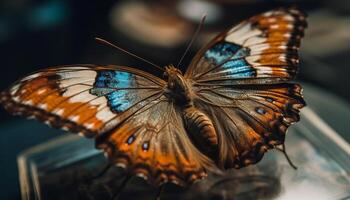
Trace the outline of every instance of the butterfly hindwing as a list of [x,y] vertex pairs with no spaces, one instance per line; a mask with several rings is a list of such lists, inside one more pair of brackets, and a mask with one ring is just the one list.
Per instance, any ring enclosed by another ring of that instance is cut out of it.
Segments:
[[294,9],[280,9],[261,14],[253,17],[235,26],[217,37],[198,53],[193,60],[185,76],[194,79],[199,84],[218,84],[222,85],[243,84],[263,84],[280,83],[292,79],[296,74],[299,60],[297,51],[300,45],[300,41],[304,34],[304,29],[306,26],[305,15],[299,11]]
[[192,143],[184,127],[180,111],[176,109],[172,103],[164,96],[141,109],[123,123],[116,129],[109,132],[97,140],[97,147],[105,151],[112,162],[117,163],[117,165],[129,169],[129,172],[142,177],[152,184],[158,186],[166,182],[173,182],[180,185],[186,185],[204,177],[207,176],[207,171],[214,170],[214,163],[200,152]]
[[157,97],[160,93],[164,83],[162,80],[137,70],[125,67],[112,66],[77,65],[79,66],[68,66],[46,69],[33,74],[22,79],[16,83],[1,95],[1,101],[5,108],[14,114],[37,118],[55,127],[63,128],[72,132],[78,132],[86,136],[92,137],[115,126],[125,118],[129,116],[140,107]]
[[284,143],[285,135],[287,128],[293,123],[299,121],[299,111],[305,104],[301,94],[301,86],[294,84],[277,84],[273,85],[261,85],[229,87],[219,87],[208,89],[198,90],[196,94],[200,97],[196,101],[196,106],[207,114],[212,119],[217,131],[219,139],[219,165],[226,168],[234,167],[239,168],[259,161],[267,150]]

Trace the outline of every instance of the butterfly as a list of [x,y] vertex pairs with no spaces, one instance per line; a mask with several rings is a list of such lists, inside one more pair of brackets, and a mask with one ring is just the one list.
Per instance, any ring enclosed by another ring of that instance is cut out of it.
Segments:
[[25,77],[16,82],[8,89],[1,93],[0,102],[10,113],[40,120],[52,126],[90,138],[95,138],[97,148],[103,150],[111,163],[124,168],[131,174],[143,177],[150,183],[157,186],[170,181],[180,185],[187,185],[199,179],[206,177],[209,172],[234,168],[240,168],[256,163],[261,160],[265,152],[278,146],[284,144],[285,136],[288,127],[299,120],[299,111],[305,104],[303,99],[301,86],[290,82],[297,74],[299,62],[298,51],[307,24],[305,14],[294,8],[273,10],[252,17],[232,27],[216,37],[197,53],[184,74],[173,65],[166,66],[164,79],[135,68],[111,65],[101,66],[88,64],[60,66],[39,71]]

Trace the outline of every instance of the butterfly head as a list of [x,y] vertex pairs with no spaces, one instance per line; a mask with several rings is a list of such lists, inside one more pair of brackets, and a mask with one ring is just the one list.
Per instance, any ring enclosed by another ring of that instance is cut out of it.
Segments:
[[179,74],[182,75],[182,74],[181,70],[180,70],[173,65],[170,65],[165,67],[165,71],[164,76],[167,77],[174,76]]
[[183,75],[181,71],[177,68],[172,65],[170,65],[165,67],[166,71],[164,75],[167,79],[168,81],[167,88],[169,93],[171,93],[174,98],[179,100],[180,99],[185,100],[183,99],[188,99],[189,97],[190,90],[188,84]]

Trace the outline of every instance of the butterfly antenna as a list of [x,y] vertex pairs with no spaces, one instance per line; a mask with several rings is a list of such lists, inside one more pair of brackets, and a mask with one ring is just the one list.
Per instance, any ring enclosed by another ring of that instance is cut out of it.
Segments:
[[193,43],[197,37],[204,23],[206,18],[206,14],[203,14],[203,15],[199,24],[194,34],[185,51],[182,56],[177,65],[178,68],[179,66],[188,52],[191,47]]
[[280,148],[276,147],[277,150],[283,153],[288,162],[290,166],[296,170],[297,170],[297,166],[293,164],[293,163],[289,157],[286,151],[285,143],[284,145],[283,143],[282,148]]
[[130,52],[112,43],[100,38],[96,37],[95,40],[100,43],[105,45],[110,46],[119,50],[131,56],[136,58],[153,66],[162,71],[166,71],[163,68],[157,65],[152,62],[145,59]]

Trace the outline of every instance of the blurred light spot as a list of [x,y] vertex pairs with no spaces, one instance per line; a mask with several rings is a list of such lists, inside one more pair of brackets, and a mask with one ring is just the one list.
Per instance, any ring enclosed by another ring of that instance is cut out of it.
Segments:
[[223,17],[222,13],[222,9],[217,5],[213,3],[205,1],[193,0],[182,0],[184,1],[180,1],[177,7],[178,12],[184,17],[185,17],[192,21],[196,21],[196,22],[200,21],[203,14],[207,14],[206,22],[209,23],[213,23],[219,20]]
[[159,7],[150,8],[146,4],[139,1],[123,1],[116,4],[111,8],[110,17],[111,26],[117,31],[122,33],[129,38],[149,45],[167,48],[173,48],[185,42],[191,35],[193,31],[192,24],[182,18],[179,17],[169,10],[169,12],[159,11]]
[[52,1],[47,3],[46,3],[35,8],[29,13],[28,14],[28,25],[30,28],[39,29],[46,28],[58,25],[63,23],[67,18],[69,13],[68,8],[64,1]]
[[6,13],[1,13],[0,18],[0,42],[4,42],[15,38],[19,35],[27,34],[28,32],[39,31],[46,29],[52,28],[56,26],[64,24],[70,16],[70,12],[69,5],[65,1],[53,0],[35,6],[24,8],[19,12],[13,12],[10,10]]

